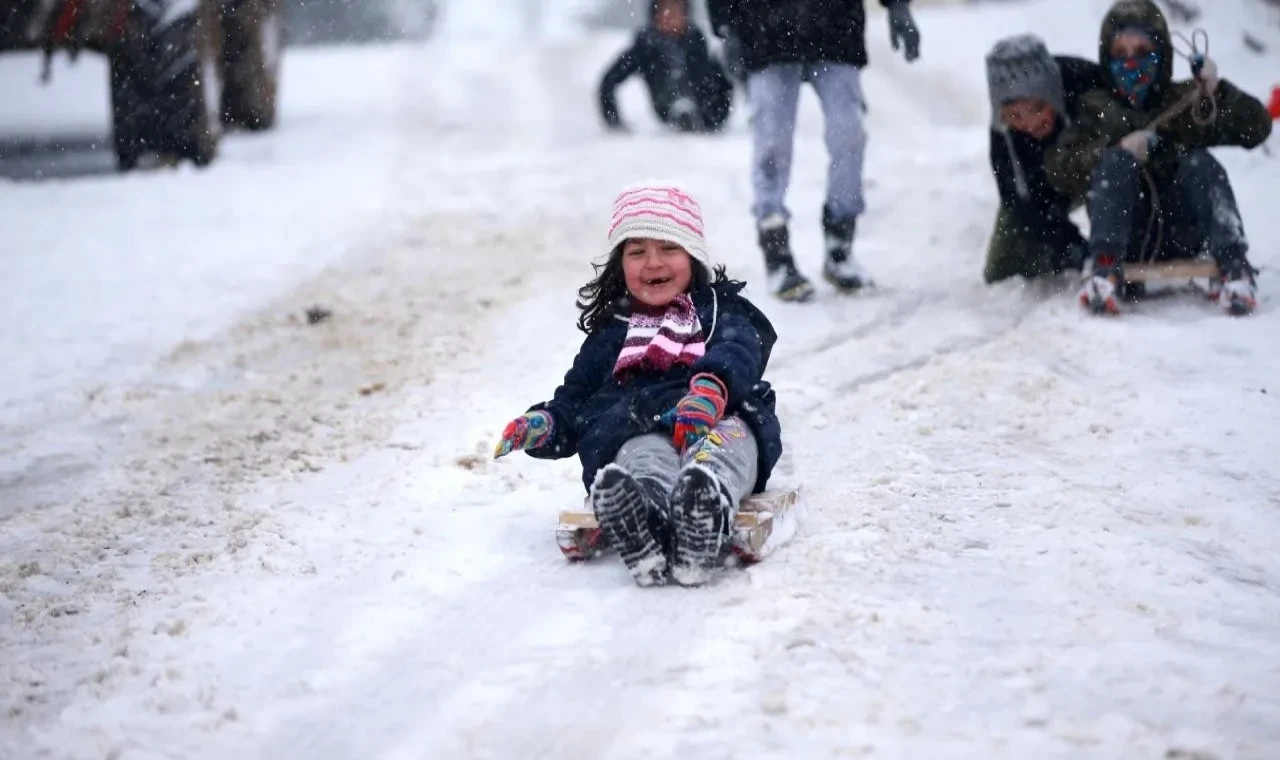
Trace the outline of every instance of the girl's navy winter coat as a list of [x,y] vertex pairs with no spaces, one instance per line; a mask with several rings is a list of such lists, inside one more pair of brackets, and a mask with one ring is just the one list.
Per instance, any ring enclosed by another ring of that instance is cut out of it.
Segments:
[[553,438],[545,445],[525,452],[536,458],[558,459],[578,454],[583,466],[583,482],[588,491],[598,470],[612,462],[621,446],[631,438],[654,432],[671,433],[670,427],[659,420],[688,392],[691,376],[704,372],[713,374],[727,386],[728,396],[725,416],[737,415],[753,429],[759,449],[758,478],[753,491],[762,492],[782,451],[780,425],[775,410],[775,393],[762,377],[777,336],[766,316],[739,294],[744,284],[727,281],[698,288],[691,293],[707,341],[705,354],[691,366],[677,366],[663,374],[643,373],[620,383],[611,375],[629,327],[625,316],[618,316],[587,336],[563,382],[548,402],[537,404],[529,410],[547,410],[554,418]]

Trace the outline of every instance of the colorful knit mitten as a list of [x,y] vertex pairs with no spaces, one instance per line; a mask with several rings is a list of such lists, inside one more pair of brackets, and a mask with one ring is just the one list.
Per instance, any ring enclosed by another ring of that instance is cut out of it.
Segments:
[[501,439],[494,448],[494,459],[502,457],[514,451],[537,448],[549,442],[553,434],[554,418],[546,411],[536,411],[527,413],[511,421],[504,429]]
[[691,380],[689,393],[681,399],[673,409],[668,412],[664,419],[673,426],[673,440],[677,448],[681,451],[705,437],[721,419],[725,410],[727,391],[722,382],[712,374],[703,373],[695,376]]

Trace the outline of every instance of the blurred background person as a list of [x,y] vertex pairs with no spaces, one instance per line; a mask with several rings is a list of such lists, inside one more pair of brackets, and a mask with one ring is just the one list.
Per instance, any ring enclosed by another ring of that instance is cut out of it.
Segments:
[[600,112],[605,124],[611,129],[625,129],[617,104],[616,90],[626,80],[639,72],[647,86],[655,113],[662,122],[683,132],[716,132],[725,125],[732,108],[733,85],[720,63],[711,56],[706,38],[690,20],[688,0],[652,0],[648,24],[636,33],[633,44],[619,56],[604,74],[599,87]]

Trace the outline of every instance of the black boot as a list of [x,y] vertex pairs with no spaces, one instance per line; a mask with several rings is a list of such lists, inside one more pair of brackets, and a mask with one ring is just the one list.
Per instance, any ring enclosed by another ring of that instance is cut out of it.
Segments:
[[823,272],[824,278],[839,290],[849,292],[858,290],[871,282],[868,274],[851,252],[856,229],[856,217],[852,216],[842,219],[837,219],[832,216],[828,207],[824,206],[822,216],[826,253]]
[[803,302],[810,299],[814,291],[811,283],[798,271],[790,248],[789,233],[785,220],[780,216],[773,216],[761,222],[758,232],[758,240],[765,259],[767,279],[771,292],[783,301]]
[[721,563],[721,554],[727,543],[736,510],[730,495],[716,477],[701,466],[691,464],[681,472],[670,499],[671,539],[671,577],[682,586],[699,586],[709,581],[712,573]]
[[616,549],[638,585],[643,586],[665,585],[668,572],[667,547],[669,540],[665,526],[665,511],[651,492],[619,465],[610,464],[599,471],[592,485],[590,496],[592,507],[604,537],[608,544]]

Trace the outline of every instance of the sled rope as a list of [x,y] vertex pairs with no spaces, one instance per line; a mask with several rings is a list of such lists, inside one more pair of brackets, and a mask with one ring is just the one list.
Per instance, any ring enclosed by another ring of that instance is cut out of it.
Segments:
[[1182,50],[1174,43],[1174,52],[1188,61],[1193,69],[1194,85],[1190,92],[1154,120],[1147,128],[1156,131],[1188,109],[1192,109],[1192,120],[1199,126],[1209,126],[1216,120],[1218,112],[1216,95],[1209,91],[1199,75],[1202,62],[1209,54],[1209,37],[1205,30],[1197,28],[1193,32],[1190,39],[1180,32],[1174,32],[1174,39],[1183,41],[1189,50]]
[[[1217,120],[1218,108],[1216,96],[1199,77],[1200,65],[1209,52],[1209,37],[1204,29],[1196,28],[1190,38],[1179,31],[1175,31],[1173,48],[1176,55],[1181,56],[1191,64],[1194,77],[1194,86],[1187,94],[1155,118],[1146,128],[1156,132],[1186,111],[1191,109],[1191,118],[1196,125],[1205,127],[1213,124]],[[1153,263],[1163,245],[1164,223],[1159,211],[1160,200],[1155,182],[1145,164],[1141,171],[1151,197],[1150,213],[1141,251],[1146,258],[1146,263]],[[1187,48],[1181,50],[1175,42],[1181,40]]]

